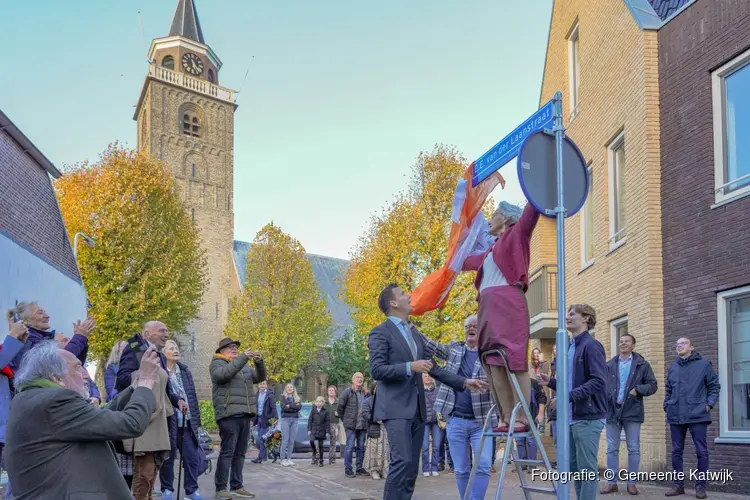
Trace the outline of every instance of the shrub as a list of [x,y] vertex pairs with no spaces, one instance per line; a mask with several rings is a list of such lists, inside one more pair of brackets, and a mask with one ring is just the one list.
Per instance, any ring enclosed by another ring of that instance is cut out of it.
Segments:
[[218,430],[218,427],[215,420],[214,409],[211,400],[200,400],[199,404],[201,420],[203,429],[209,432],[214,432]]

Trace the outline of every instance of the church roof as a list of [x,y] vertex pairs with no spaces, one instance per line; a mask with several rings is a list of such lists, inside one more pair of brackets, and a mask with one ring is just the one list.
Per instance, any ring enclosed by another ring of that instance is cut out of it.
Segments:
[[[339,298],[343,276],[349,264],[347,260],[307,253],[306,257],[312,267],[314,277],[320,290],[326,301],[328,310],[332,317],[334,325],[332,339],[337,339],[344,335],[346,329],[352,327],[353,323],[348,306]],[[246,281],[246,257],[251,243],[234,240],[233,256],[238,277],[243,287]]]
[[169,33],[169,36],[180,36],[205,44],[203,35],[195,6],[194,0],[179,0],[177,6]]

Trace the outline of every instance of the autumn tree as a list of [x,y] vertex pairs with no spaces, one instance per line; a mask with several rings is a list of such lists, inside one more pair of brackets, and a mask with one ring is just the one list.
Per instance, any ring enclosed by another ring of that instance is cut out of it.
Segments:
[[269,379],[278,382],[288,381],[297,375],[300,369],[311,357],[316,355],[331,333],[332,320],[324,298],[315,281],[311,265],[301,244],[271,222],[258,232],[247,253],[246,282],[243,293],[233,300],[225,330],[226,336],[241,340],[245,346],[249,346],[263,354]]
[[95,246],[90,248],[79,245],[78,262],[97,326],[91,337],[91,356],[98,361],[105,361],[114,342],[140,331],[145,321],[157,319],[164,322],[172,331],[182,332],[197,314],[206,285],[206,258],[200,246],[199,235],[175,189],[173,175],[165,165],[143,154],[121,148],[117,144],[108,146],[97,163],[84,163],[71,168],[54,185],[70,239],[81,231],[95,240]]
[[[388,283],[395,282],[410,292],[416,288],[424,277],[441,267],[446,260],[451,224],[452,205],[456,184],[468,166],[468,161],[454,148],[438,144],[431,153],[421,152],[411,170],[411,178],[405,190],[378,215],[372,217],[368,226],[352,253],[352,258],[343,283],[343,299],[351,307],[355,327],[360,334],[365,335],[385,318],[377,306],[378,294]],[[473,285],[474,273],[460,273],[454,285],[450,298],[442,308],[411,319],[424,333],[442,343],[462,337],[462,324],[466,317],[477,310],[476,291]],[[485,207],[485,216],[490,217],[494,203],[490,198]]]
[[328,375],[328,384],[337,385],[344,385],[350,383],[354,373],[358,372],[362,372],[367,380],[369,377],[369,359],[368,352],[366,348],[366,340],[363,335],[354,330],[347,330],[344,335],[333,341],[331,345],[326,347],[327,361],[327,365],[325,369]]

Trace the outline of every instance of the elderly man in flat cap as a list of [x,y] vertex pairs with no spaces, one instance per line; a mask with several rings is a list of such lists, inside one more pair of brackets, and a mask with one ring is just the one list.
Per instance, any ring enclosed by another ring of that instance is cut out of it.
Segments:
[[[251,420],[257,413],[257,402],[253,385],[266,380],[266,370],[261,354],[250,348],[239,354],[240,341],[224,338],[220,342],[210,366],[210,372],[212,383],[212,393],[215,418],[218,425],[221,439],[221,449],[215,474],[216,498],[229,499],[236,497],[254,498],[255,496],[243,487],[243,468],[250,431]],[[231,490],[227,492],[227,481]],[[249,364],[252,359],[254,369]]]

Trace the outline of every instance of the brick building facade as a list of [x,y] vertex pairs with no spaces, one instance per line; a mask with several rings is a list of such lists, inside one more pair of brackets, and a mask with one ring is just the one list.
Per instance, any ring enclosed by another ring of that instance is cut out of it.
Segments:
[[[637,351],[651,363],[662,391],[664,376],[664,363],[660,180],[658,55],[657,32],[646,28],[640,16],[642,9],[631,9],[634,2],[554,1],[540,101],[541,106],[559,91],[563,93],[564,122],[568,134],[580,148],[589,166],[591,187],[586,204],[580,212],[566,220],[566,299],[568,303],[588,303],[597,310],[597,324],[593,334],[603,345],[609,358],[616,355],[620,335],[628,331],[637,338]],[[646,421],[641,428],[641,471],[663,470],[667,462],[661,393],[645,399]],[[603,430],[600,441],[599,462],[603,468],[606,463],[606,436]],[[627,454],[624,439],[620,448],[621,467],[626,465]],[[557,289],[549,283],[546,288],[548,298]],[[556,263],[549,251],[546,264]],[[557,320],[549,331],[553,335]]]
[[[51,180],[62,175],[58,170],[6,115],[0,111],[0,256],[0,309],[3,313],[20,301],[36,301],[48,312],[53,329],[71,333],[71,324],[86,316],[86,295]],[[0,329],[0,337],[5,337],[7,321]]]
[[[661,179],[664,292],[664,347],[667,365],[676,360],[675,343],[680,337],[690,338],[701,355],[712,362],[722,382],[720,403],[712,412],[713,422],[707,430],[711,470],[727,468],[735,473],[732,490],[750,491],[750,483],[743,474],[750,469],[750,336],[750,195],[750,74],[750,2],[731,0],[697,0],[669,20],[659,31],[659,65],[661,116]],[[685,469],[696,467],[695,450],[689,439],[685,454]]]

